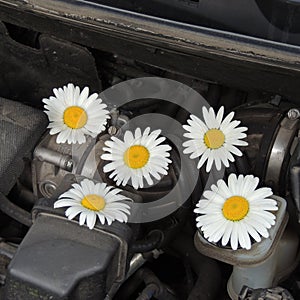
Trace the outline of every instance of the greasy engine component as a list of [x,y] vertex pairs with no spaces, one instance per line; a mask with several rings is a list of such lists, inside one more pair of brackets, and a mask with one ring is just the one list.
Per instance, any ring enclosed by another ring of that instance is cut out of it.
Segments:
[[20,103],[0,98],[0,126],[1,138],[0,167],[0,192],[6,196],[16,183],[17,179],[22,173],[24,166],[24,159],[30,159],[32,150],[44,131],[47,125],[47,118],[41,111],[22,104]]
[[290,104],[284,103],[280,105],[279,100],[277,104],[268,103],[264,104],[248,105],[243,106],[236,111],[236,118],[242,122],[242,124],[248,127],[247,136],[247,140],[249,144],[244,150],[250,167],[250,170],[244,170],[247,174],[251,173],[263,179],[264,183],[273,189],[273,192],[285,196],[289,186],[289,168],[292,157],[298,142],[298,135],[300,127],[300,123],[298,110]]
[[289,275],[297,266],[294,262],[297,262],[297,257],[299,246],[299,240],[298,235],[294,232],[286,229],[288,219],[288,215],[286,211],[286,201],[282,198],[273,196],[278,204],[278,211],[276,211],[276,225],[270,229],[270,234],[269,238],[263,240],[259,243],[254,243],[250,250],[239,249],[235,251],[228,248],[221,248],[214,244],[206,241],[199,230],[195,235],[195,245],[199,252],[205,255],[233,265],[233,271],[227,283],[227,290],[232,300],[238,300],[238,296],[243,286],[246,285],[255,288],[270,288],[277,285],[280,280],[285,276]]
[[[88,50],[84,47],[56,39],[52,36],[45,35],[18,27],[11,25],[6,26],[0,21],[0,66],[1,64],[0,85],[1,93],[3,96],[13,100],[22,99],[29,101],[36,106],[42,107],[41,99],[46,95],[50,93],[53,87],[62,85],[71,82],[75,82],[80,85],[88,85],[94,89],[99,89],[101,85],[94,62],[94,59]],[[35,34],[34,43],[29,41],[33,33]],[[9,80],[14,77],[14,84]],[[47,67],[47,71],[45,73],[45,67]]]
[[198,252],[194,245],[193,230],[189,230],[188,232],[182,232],[175,237],[171,244],[172,250],[179,254],[181,260],[189,262],[189,263],[193,271],[197,274],[197,278],[194,284],[191,288],[187,298],[189,300],[195,300],[199,299],[204,300],[211,300],[218,299],[218,295],[220,295],[221,286],[222,282],[222,276],[220,267],[217,261],[213,259]]
[[[112,115],[112,123],[108,130],[108,134],[102,134],[97,140],[89,138],[87,143],[81,145],[75,144],[71,145],[67,144],[57,144],[55,141],[57,137],[46,134],[42,139],[34,151],[34,158],[32,163],[33,185],[34,194],[40,197],[51,197],[65,176],[71,173],[106,182],[113,185],[113,181],[109,179],[107,174],[103,173],[103,167],[105,162],[100,158],[103,153],[104,142],[114,135],[118,137],[122,134],[120,127],[126,123],[128,118],[123,115],[115,116],[115,111]],[[170,167],[169,174],[165,176],[155,187],[155,192],[150,188],[137,191],[130,187],[124,187],[123,189],[133,192],[142,196],[144,201],[152,201],[167,194],[176,182],[180,169],[180,160],[176,152],[173,150],[171,154],[173,162]]]
[[5,289],[5,300],[25,299],[29,293],[32,295],[30,299],[72,299],[103,299],[107,291],[105,287],[111,287],[114,282],[123,279],[125,274],[127,251],[127,244],[130,237],[129,227],[116,223],[109,228],[96,229],[92,231],[85,227],[80,227],[74,222],[70,222],[63,218],[41,213],[37,218],[24,239],[8,268]]
[[244,286],[239,296],[239,300],[258,300],[256,299],[265,300],[294,300],[293,296],[291,295],[289,291],[281,287],[272,288],[268,289],[252,289],[246,286]]
[[[11,245],[7,243],[6,243],[5,239],[1,239],[0,242],[0,285],[4,285],[6,280],[7,266],[11,260],[14,256],[16,252],[17,248],[15,245]],[[0,294],[0,299],[2,299],[1,296],[1,291]]]
[[[133,236],[136,229],[115,221],[111,226],[98,224],[93,230],[79,226],[76,221],[70,221],[64,218],[64,210],[53,210],[53,204],[57,197],[49,199],[40,199],[33,210],[33,224],[26,235],[9,265],[4,292],[4,298],[8,300],[25,299],[30,295],[30,299],[104,299],[105,296],[114,285],[119,285],[125,278],[128,264],[132,255],[129,249],[129,243]],[[79,180],[73,176],[66,176],[60,186],[59,194],[69,188],[71,184]],[[139,201],[136,196],[130,195],[135,201]]]
[[292,158],[290,170],[290,181],[291,195],[294,201],[296,209],[297,209],[297,216],[296,218],[298,223],[300,223],[300,184],[299,186],[300,180],[300,145],[298,144]]
[[[299,41],[297,10],[289,9],[296,6],[298,1],[271,0],[261,1],[232,0],[228,2],[187,0],[119,1],[94,0],[90,1],[42,0],[0,0],[0,95],[41,108],[43,98],[51,93],[51,89],[72,82],[81,87],[88,85],[91,90],[98,92],[119,82],[138,77],[158,76],[175,80],[186,84],[199,92],[215,110],[224,105],[226,113],[236,110],[236,119],[248,128],[248,146],[240,150],[245,153],[225,170],[225,177],[230,173],[253,174],[259,177],[261,183],[272,187],[274,192],[287,200],[287,206],[291,208],[291,191],[300,215],[300,188],[299,111],[300,48],[286,43]],[[215,247],[203,255],[194,246],[195,220],[194,205],[201,197],[205,180],[202,172],[197,187],[189,199],[173,214],[154,222],[139,224],[122,224],[115,222],[110,226],[97,224],[93,231],[78,225],[78,219],[70,221],[65,218],[63,210],[53,209],[53,203],[76,174],[115,185],[103,171],[104,162],[100,159],[104,142],[112,136],[120,134],[119,129],[126,121],[126,117],[117,115],[117,124],[110,122],[106,132],[82,145],[55,144],[56,137],[45,133],[36,147],[29,150],[33,160],[8,195],[0,194],[0,209],[7,215],[13,214],[17,223],[4,215],[0,215],[0,299],[16,300],[47,299],[95,299],[115,300],[148,299],[211,300],[228,299],[226,283],[231,282],[230,296],[245,299],[289,299],[289,292],[275,287],[279,284],[294,293],[299,291],[299,274],[291,274],[292,269],[299,264],[299,229],[290,221],[297,211],[289,208],[290,222],[285,228],[287,218],[278,216],[278,227],[273,226],[272,237],[252,246],[258,252],[249,257],[250,265],[245,265],[239,248],[235,254],[228,248]],[[179,178],[181,166],[177,151],[172,151],[169,174],[157,185],[135,191],[129,185],[123,189],[137,202],[150,202],[168,193]],[[152,112],[164,113],[182,123],[186,121],[188,112],[170,106],[163,108],[158,102],[139,99],[119,109],[130,118]],[[132,6],[142,13],[145,7],[164,16],[175,14],[187,24],[113,8],[114,3]],[[23,179],[34,193],[30,199],[23,196]],[[29,136],[28,145],[45,129],[40,126]],[[232,32],[254,33],[269,40],[240,35]],[[282,279],[286,274],[293,283],[287,287]],[[219,249],[230,252],[225,263]],[[250,281],[254,278],[255,283],[261,279],[264,289]],[[28,115],[25,122],[30,123],[32,116]],[[191,24],[207,24],[210,28]],[[158,9],[163,5],[173,9]],[[18,153],[12,154],[17,162]]]
[[154,273],[149,270],[145,268],[141,268],[136,272],[136,276],[140,278],[142,282],[144,282],[146,286],[137,299],[138,300],[150,300],[154,297],[158,300],[177,300],[177,297],[162,283],[160,281],[155,275]]
[[[272,187],[275,193],[286,194],[288,187],[288,180],[282,179],[288,172],[298,138],[299,122],[297,110],[289,104],[272,103],[274,102],[257,105],[244,105],[236,110],[237,119],[241,120],[248,128],[248,138],[249,146],[245,148],[245,158],[239,159],[225,172],[230,172],[233,167],[240,172],[248,175],[251,171],[258,176],[265,179],[268,185]],[[126,117],[113,112],[113,117],[107,133],[102,134],[95,140],[91,139],[84,145],[60,145],[55,142],[55,137],[46,134],[35,149],[32,166],[34,192],[39,197],[51,198],[59,189],[62,181],[72,173],[113,184],[106,174],[101,171],[105,162],[100,159],[105,141],[113,135],[118,136],[122,134],[120,127],[128,122]],[[291,235],[285,234],[281,240],[287,222],[285,201],[280,202],[280,209],[277,215],[277,227],[273,228],[273,238],[253,246],[254,250],[260,253],[251,263],[249,257],[238,256],[238,251],[232,262],[229,258],[224,262],[234,265],[234,271],[228,283],[228,291],[232,299],[236,299],[243,284],[248,283],[252,288],[261,287],[270,288],[282,278],[274,273],[282,274],[286,264],[282,263],[281,257],[284,253],[288,253],[289,263],[296,259],[298,248],[298,239],[292,231]],[[172,163],[170,173],[153,189],[145,189],[141,191],[135,191],[129,187],[125,187],[126,190],[142,197],[143,201],[147,202],[167,193],[176,181],[180,170],[180,165],[176,152],[172,153]],[[135,242],[130,246],[131,252],[147,252],[166,244],[167,239],[164,235],[167,227],[161,222],[145,225],[146,231],[151,234],[145,239],[140,235],[141,242]],[[218,255],[219,250],[209,248],[207,253],[200,247],[201,243],[196,238],[198,250],[208,256],[224,261],[225,254],[221,260]],[[252,282],[259,275],[263,274],[265,281],[264,286],[257,286]],[[109,295],[112,299],[121,283],[110,291]],[[201,283],[195,287],[192,293],[196,294],[202,290]],[[270,266],[275,264],[276,260],[280,261],[276,268],[270,271]],[[159,293],[151,288],[151,294]],[[185,219],[183,214],[178,222]],[[202,188],[199,184],[197,193]],[[267,244],[270,240],[274,243]],[[143,293],[150,292],[146,289]],[[292,270],[288,269],[289,275]]]

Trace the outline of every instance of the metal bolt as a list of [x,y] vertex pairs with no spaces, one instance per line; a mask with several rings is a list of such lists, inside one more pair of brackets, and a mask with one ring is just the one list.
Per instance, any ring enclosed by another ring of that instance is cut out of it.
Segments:
[[46,196],[53,196],[51,195],[55,192],[56,188],[56,187],[53,183],[47,182],[43,184],[45,185],[44,186],[43,188],[46,194]]
[[116,134],[118,130],[115,126],[110,126],[108,129],[108,130],[109,135],[113,136],[111,135],[116,135]]
[[68,160],[65,164],[65,168],[66,170],[71,172],[73,169],[74,164],[73,160]]
[[298,109],[294,108],[293,108],[289,110],[287,114],[287,115],[290,120],[295,120],[299,118],[300,116],[300,111]]

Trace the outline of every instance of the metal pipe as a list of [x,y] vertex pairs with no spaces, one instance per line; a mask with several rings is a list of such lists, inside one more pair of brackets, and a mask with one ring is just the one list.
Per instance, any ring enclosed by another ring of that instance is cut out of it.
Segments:
[[160,281],[155,275],[153,272],[146,268],[142,268],[137,271],[137,276],[143,280],[146,285],[146,286],[139,296],[136,300],[149,300],[153,298],[151,297],[154,297],[159,300],[177,300],[177,297],[169,290],[167,286]]
[[37,147],[34,152],[34,157],[38,158],[41,161],[47,162],[53,164],[58,167],[71,172],[73,168],[74,164],[73,160],[72,160],[70,155],[62,154],[56,151],[42,147]]

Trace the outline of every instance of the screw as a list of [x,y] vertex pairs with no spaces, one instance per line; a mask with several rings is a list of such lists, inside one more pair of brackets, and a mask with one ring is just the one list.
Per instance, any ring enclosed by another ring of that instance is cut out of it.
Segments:
[[295,120],[299,118],[300,116],[300,111],[298,109],[294,108],[293,108],[289,110],[287,114],[287,115],[290,120]]
[[68,160],[65,164],[65,169],[70,172],[73,170],[74,163],[73,160]]
[[116,134],[118,130],[115,126],[110,126],[108,129],[108,130],[109,135],[113,136],[111,135],[116,135]]
[[44,190],[47,196],[50,196],[55,192],[56,188],[56,187],[53,183],[47,182],[45,183],[44,184]]

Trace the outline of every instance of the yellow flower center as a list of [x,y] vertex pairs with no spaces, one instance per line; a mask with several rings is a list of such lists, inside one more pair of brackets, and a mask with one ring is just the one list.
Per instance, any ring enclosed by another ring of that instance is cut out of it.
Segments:
[[69,127],[73,129],[77,129],[82,128],[87,122],[87,118],[88,120],[87,114],[84,109],[78,106],[71,106],[67,108],[66,108],[63,115],[63,120],[65,124]]
[[135,145],[130,147],[125,151],[124,156],[124,161],[127,166],[131,168],[136,169],[144,167],[147,163],[149,159],[150,155],[150,154],[147,148],[143,146],[139,145]]
[[94,194],[88,194],[81,200],[81,204],[86,208],[94,211],[98,211],[103,210],[106,204],[105,199],[102,197],[98,195]]
[[221,147],[224,144],[225,140],[225,136],[223,132],[221,130],[217,129],[211,129],[207,131],[204,136],[204,142],[207,147],[213,149],[217,149]]
[[248,214],[249,210],[249,202],[244,197],[238,196],[232,196],[226,200],[223,206],[222,211],[225,218],[231,221],[239,221],[241,220]]

